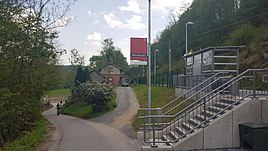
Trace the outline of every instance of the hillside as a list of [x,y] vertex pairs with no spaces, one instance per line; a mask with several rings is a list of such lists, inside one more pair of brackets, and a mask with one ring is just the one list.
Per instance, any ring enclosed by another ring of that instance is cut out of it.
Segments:
[[[267,66],[266,62],[268,49],[268,0],[242,0],[244,1],[236,0],[195,0],[188,9],[188,10],[183,13],[175,23],[170,25],[160,32],[159,37],[152,46],[152,50],[158,49],[160,50],[157,55],[157,61],[160,66],[161,71],[167,71],[169,42],[170,42],[170,47],[172,51],[172,57],[173,69],[179,68],[183,67],[183,61],[182,57],[185,52],[185,39],[186,29],[185,27],[187,22],[193,22],[193,25],[188,25],[188,50],[198,51],[201,48],[205,48],[211,46],[238,45],[247,46],[241,50],[241,70],[244,70],[248,68],[262,68]],[[155,57],[151,60],[154,61]]]

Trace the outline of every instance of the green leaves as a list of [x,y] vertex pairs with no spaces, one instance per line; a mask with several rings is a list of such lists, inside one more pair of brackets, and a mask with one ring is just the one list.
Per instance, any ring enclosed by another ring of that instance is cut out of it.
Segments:
[[76,101],[75,100],[79,101],[83,101],[87,103],[91,107],[94,112],[102,112],[108,110],[109,110],[108,105],[108,103],[113,100],[111,100],[113,95],[113,89],[110,85],[97,82],[92,82],[88,81],[86,82],[81,84],[76,88],[74,90],[72,96],[72,101]]

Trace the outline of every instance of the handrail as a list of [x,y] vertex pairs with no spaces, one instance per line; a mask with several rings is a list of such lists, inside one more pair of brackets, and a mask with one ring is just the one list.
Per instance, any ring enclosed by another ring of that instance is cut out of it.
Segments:
[[[189,118],[194,117],[190,115],[195,112],[195,110],[199,108],[204,110],[202,112],[206,113],[206,105],[207,103],[211,105],[209,102],[214,100],[215,98],[216,103],[220,96],[220,99],[225,98],[223,92],[233,87],[233,86],[237,86],[237,82],[240,82],[243,78],[253,77],[253,81],[252,79],[253,84],[249,83],[253,88],[248,90],[247,89],[245,93],[243,92],[238,92],[238,95],[233,96],[228,94],[232,101],[235,101],[224,108],[223,107],[220,111],[213,115],[206,118],[207,115],[204,114],[204,121],[200,122],[196,125],[192,126],[191,130],[187,130],[185,134],[181,135],[176,139],[172,140],[164,140],[166,141],[157,140],[157,142],[169,143],[176,142],[180,139],[193,131],[201,126],[206,127],[206,123],[210,120],[214,118],[225,111],[232,106],[250,96],[256,97],[256,95],[268,95],[266,91],[259,93],[261,92],[256,92],[256,81],[258,80],[258,76],[262,76],[263,73],[259,74],[258,75],[257,71],[263,71],[268,72],[268,68],[264,68],[266,69],[249,69],[243,72],[237,76],[222,84],[208,93],[198,99],[190,105],[185,108],[179,112],[173,115],[164,115],[166,114],[158,115],[148,115],[140,117],[138,118],[143,118],[145,124],[147,118],[154,119],[153,122],[154,121],[153,125],[155,125],[155,120],[159,119],[158,118],[162,119],[169,118],[173,119],[165,124],[165,121],[160,123],[165,126],[156,128],[154,127],[152,132],[154,136],[155,135],[155,131],[157,131],[165,129],[171,129],[171,127],[167,127],[173,125],[173,129],[174,127],[173,123],[174,124],[176,124],[176,122],[181,120],[186,119],[186,115]],[[198,91],[201,92],[218,81],[224,77],[219,77],[211,83]],[[153,141],[151,141],[145,140],[145,142],[151,143],[155,143],[156,141],[154,138]],[[144,124],[144,126],[144,136],[146,132],[145,128],[146,128]],[[194,95],[195,95],[199,92],[197,92],[196,93],[190,96],[190,98]],[[245,75],[248,74],[250,75]],[[221,94],[223,95],[218,95]]]
[[[163,115],[159,116],[149,115],[143,117],[147,118],[160,117],[169,117],[173,118],[177,116],[183,112],[189,109],[193,106],[195,105],[204,99],[208,96],[219,90],[225,86],[226,85],[230,83],[234,80],[238,78],[241,74],[241,76],[248,72],[249,69],[247,70],[239,75],[239,76],[234,77],[232,80],[230,80],[227,82],[223,84],[219,87],[215,89],[209,93],[197,100],[187,107],[183,109],[183,110],[179,112],[174,115],[168,116]],[[209,84],[209,86],[213,85],[215,81],[214,82]],[[218,91],[217,94],[219,93]],[[222,89],[221,91],[223,91]]]
[[[212,79],[221,74],[226,74],[224,73],[217,73],[215,74],[209,78],[197,85],[193,88],[182,94],[168,103],[162,107],[158,108],[150,108],[150,110],[162,110],[179,99],[186,95],[190,93],[205,83]],[[140,108],[140,110],[149,110],[149,108]],[[183,102],[185,102],[184,100]]]

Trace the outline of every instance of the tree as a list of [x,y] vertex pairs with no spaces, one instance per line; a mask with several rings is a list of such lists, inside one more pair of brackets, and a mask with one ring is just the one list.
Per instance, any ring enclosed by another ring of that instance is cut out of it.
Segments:
[[[0,149],[5,142],[13,141],[21,132],[30,130],[34,124],[41,116],[40,105],[44,92],[56,84],[58,80],[58,73],[57,63],[60,52],[54,45],[54,39],[57,38],[57,32],[48,29],[54,28],[56,21],[64,17],[64,15],[68,9],[64,7],[56,7],[56,5],[63,3],[57,3],[51,0],[30,0],[24,1],[11,0],[7,1],[0,1],[0,55],[0,70],[1,68],[0,78]],[[72,1],[68,1],[66,6],[71,6]],[[52,8],[57,8],[57,10],[53,12]],[[63,11],[60,13],[56,12]]]
[[84,72],[85,76],[84,74],[85,82],[91,80],[90,75],[90,73],[88,67],[86,67]]
[[79,53],[79,52],[80,51],[75,48],[74,48],[70,50],[70,54],[71,52],[69,60],[70,62],[73,66],[80,65],[78,66],[83,66],[85,61],[85,56],[81,56]]
[[79,66],[77,70],[77,73],[75,77],[75,86],[81,85],[80,84],[85,82],[85,73],[81,66]]
[[101,51],[99,56],[93,56],[89,59],[91,68],[100,69],[105,65],[111,62],[115,64],[124,70],[125,70],[128,68],[128,64],[125,57],[123,55],[120,50],[120,49],[115,47],[113,42],[111,38],[107,39],[105,39],[102,43],[102,51]]

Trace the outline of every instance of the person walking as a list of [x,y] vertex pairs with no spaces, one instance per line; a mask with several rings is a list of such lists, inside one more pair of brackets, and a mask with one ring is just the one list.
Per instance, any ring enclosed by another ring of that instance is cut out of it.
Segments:
[[60,111],[59,113],[60,108],[60,104],[58,102],[56,106],[57,111],[57,115],[59,115]]

